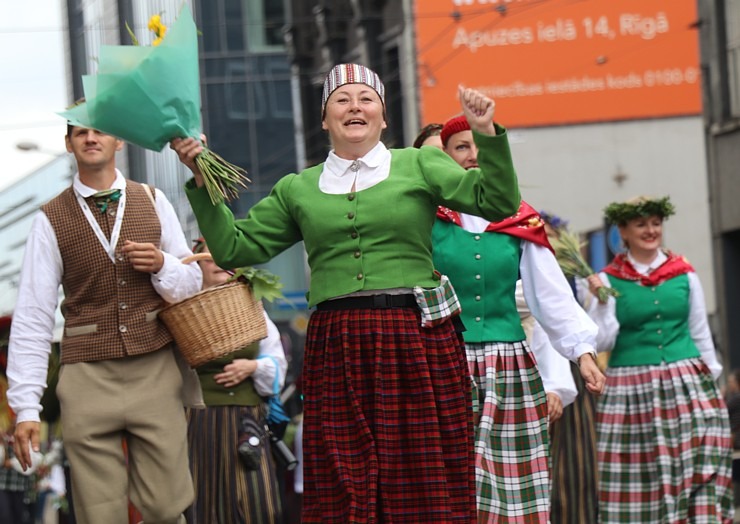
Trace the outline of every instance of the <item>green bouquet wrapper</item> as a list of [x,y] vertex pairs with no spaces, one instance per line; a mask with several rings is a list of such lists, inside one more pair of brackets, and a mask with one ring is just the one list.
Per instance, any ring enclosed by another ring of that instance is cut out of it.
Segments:
[[[92,128],[150,150],[161,151],[172,139],[191,137],[199,140],[201,135],[200,93],[197,30],[189,7],[184,4],[177,19],[168,30],[166,36],[158,46],[102,46],[100,50],[98,75],[85,75],[81,78],[86,101],[59,114],[75,125]],[[206,187],[213,203],[238,196],[239,187],[246,188],[246,171],[229,163],[206,147],[195,161],[203,174]]]

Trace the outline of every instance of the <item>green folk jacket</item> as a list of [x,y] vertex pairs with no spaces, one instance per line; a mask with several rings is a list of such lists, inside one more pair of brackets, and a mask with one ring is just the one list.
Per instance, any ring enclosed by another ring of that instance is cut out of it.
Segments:
[[212,205],[204,187],[196,188],[192,180],[186,184],[186,192],[214,259],[222,267],[236,268],[266,262],[295,243],[304,241],[312,274],[308,299],[309,307],[331,298],[363,290],[437,286],[432,261],[431,231],[439,204],[496,222],[515,213],[521,201],[505,129],[498,127],[496,136],[473,134],[479,149],[479,168],[466,171],[441,150],[432,147],[393,149],[389,177],[374,186],[358,192],[343,194],[328,194],[321,191],[318,184],[323,164],[283,177],[266,197],[253,206],[246,218],[236,220],[226,205]]

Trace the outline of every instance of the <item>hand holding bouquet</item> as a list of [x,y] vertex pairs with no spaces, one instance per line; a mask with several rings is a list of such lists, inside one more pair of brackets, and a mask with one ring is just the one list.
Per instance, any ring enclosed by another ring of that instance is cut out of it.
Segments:
[[[568,229],[566,222],[556,217],[540,212],[542,217],[555,233],[549,240],[555,252],[556,258],[562,270],[566,276],[588,279],[596,273],[585,260],[580,251],[586,244],[581,242],[579,236]],[[596,295],[600,302],[605,303],[609,296],[618,297],[620,292],[612,288],[602,285],[596,289]]]
[[[73,124],[96,129],[147,149],[159,151],[174,138],[201,138],[200,93],[197,39],[197,30],[188,6],[184,5],[178,18],[168,31],[157,14],[150,21],[149,26],[157,37],[152,46],[140,46],[132,32],[133,46],[102,46],[100,51],[98,75],[83,75],[84,102],[60,114]],[[235,198],[248,181],[245,170],[228,162],[206,147],[195,161],[201,172],[210,197],[214,203]]]

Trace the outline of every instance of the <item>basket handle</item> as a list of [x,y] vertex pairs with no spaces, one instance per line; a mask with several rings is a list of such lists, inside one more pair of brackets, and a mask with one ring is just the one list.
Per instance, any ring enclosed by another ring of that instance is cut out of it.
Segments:
[[212,255],[209,253],[197,253],[184,258],[180,261],[184,264],[189,264],[193,262],[199,261],[201,260],[212,259]]

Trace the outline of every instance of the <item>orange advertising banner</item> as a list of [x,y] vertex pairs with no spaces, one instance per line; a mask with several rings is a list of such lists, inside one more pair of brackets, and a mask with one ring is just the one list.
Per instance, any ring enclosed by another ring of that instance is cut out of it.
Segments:
[[496,120],[509,127],[530,127],[701,114],[701,97],[696,2],[691,0],[417,0],[415,6],[418,72],[420,87],[422,123],[443,122],[461,111],[455,95],[459,83],[482,90],[496,101]]

